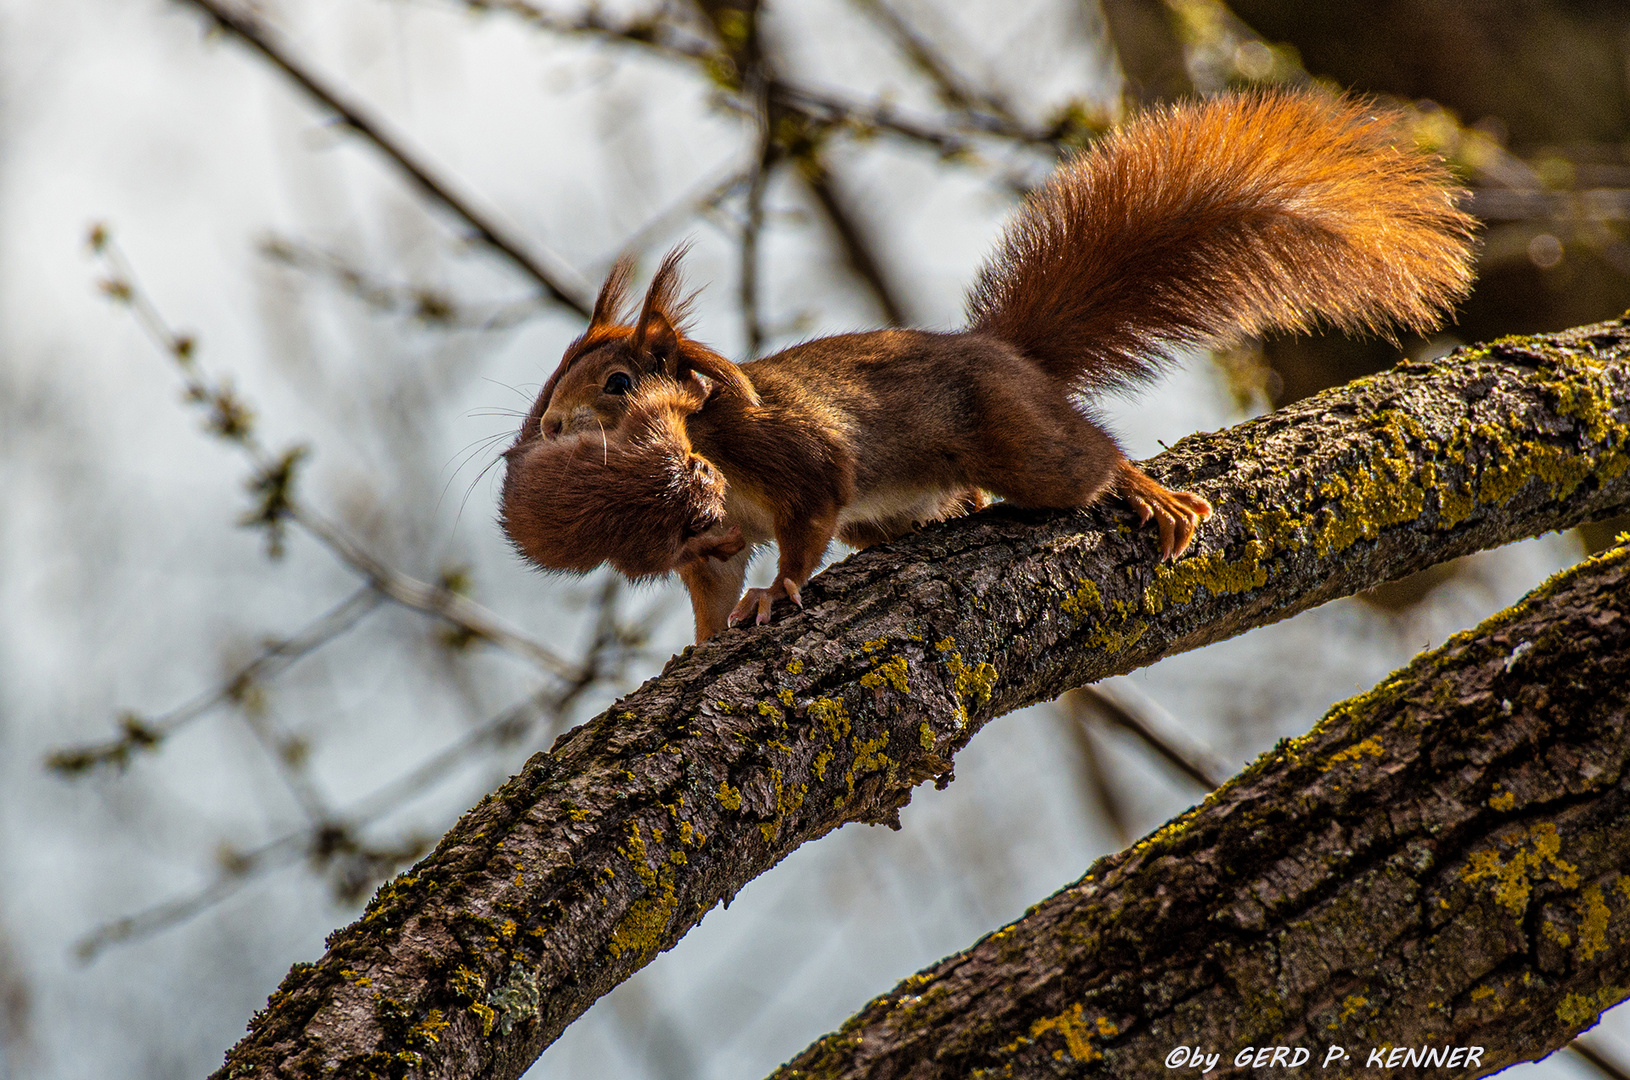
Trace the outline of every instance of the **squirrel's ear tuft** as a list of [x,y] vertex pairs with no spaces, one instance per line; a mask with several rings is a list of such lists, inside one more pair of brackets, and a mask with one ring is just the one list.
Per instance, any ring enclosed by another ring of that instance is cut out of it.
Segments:
[[661,314],[670,331],[681,334],[686,330],[695,294],[681,295],[682,283],[679,266],[689,247],[689,243],[683,243],[670,250],[656,270],[645,297],[635,335],[635,345],[641,344],[647,334],[647,325],[655,314]]
[[670,251],[661,262],[647,291],[632,341],[635,350],[649,351],[657,360],[659,369],[672,377],[677,377],[679,346],[693,296],[681,296],[682,283],[678,267],[688,248],[688,244],[681,244]]
[[626,255],[619,258],[608,274],[595,301],[589,327],[623,325],[626,315],[628,286],[633,267],[633,259]]

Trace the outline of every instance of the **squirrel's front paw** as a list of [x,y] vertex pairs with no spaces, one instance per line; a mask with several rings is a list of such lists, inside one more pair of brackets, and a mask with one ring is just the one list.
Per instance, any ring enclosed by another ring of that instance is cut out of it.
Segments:
[[742,551],[747,545],[739,526],[733,525],[721,531],[716,528],[697,535],[685,542],[675,563],[676,567],[692,562],[711,558],[721,561],[727,561]]
[[752,588],[747,590],[729,616],[728,624],[733,626],[745,620],[757,608],[756,622],[761,625],[769,622],[772,605],[775,601],[784,597],[789,598],[801,609],[802,604],[798,586],[789,578],[785,578],[769,588]]

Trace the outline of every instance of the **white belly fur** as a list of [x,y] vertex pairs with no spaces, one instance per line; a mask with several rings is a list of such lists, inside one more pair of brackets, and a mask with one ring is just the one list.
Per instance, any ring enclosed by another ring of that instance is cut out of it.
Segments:
[[887,487],[869,491],[840,510],[838,520],[840,527],[851,523],[884,522],[908,519],[919,523],[937,520],[948,492],[939,488]]
[[[941,489],[910,488],[901,486],[873,490],[840,509],[838,517],[838,527],[854,523],[911,521],[922,523],[938,520],[947,491]],[[744,539],[752,546],[759,546],[775,540],[773,511],[738,488],[731,487],[726,494],[726,525],[740,526]]]

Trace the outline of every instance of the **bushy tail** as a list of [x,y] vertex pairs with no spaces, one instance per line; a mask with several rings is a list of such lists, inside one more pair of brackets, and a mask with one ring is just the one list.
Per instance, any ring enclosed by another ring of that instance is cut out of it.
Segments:
[[1456,209],[1453,180],[1439,159],[1400,144],[1400,117],[1367,103],[1311,91],[1245,92],[1151,110],[1113,133],[1054,175],[1021,209],[969,295],[970,328],[1007,340],[1059,379],[1086,391],[1147,379],[1185,346],[1218,344],[1270,330],[1307,330],[1321,317],[1344,331],[1388,332],[1394,324],[1425,333],[1470,289],[1474,219]]

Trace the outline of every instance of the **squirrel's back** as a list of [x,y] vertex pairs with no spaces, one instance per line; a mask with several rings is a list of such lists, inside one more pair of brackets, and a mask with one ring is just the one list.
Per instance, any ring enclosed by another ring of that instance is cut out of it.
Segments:
[[1306,90],[1249,92],[1157,108],[1114,131],[1052,177],[1021,209],[969,295],[970,326],[1014,345],[1054,377],[1080,390],[1114,386],[1148,377],[1183,347],[1219,343],[1270,330],[1305,330],[1321,318],[1346,331],[1384,332],[1393,324],[1427,332],[1470,287],[1474,220],[1455,207],[1456,187],[1441,160],[1405,144],[1400,115],[1366,102]]

